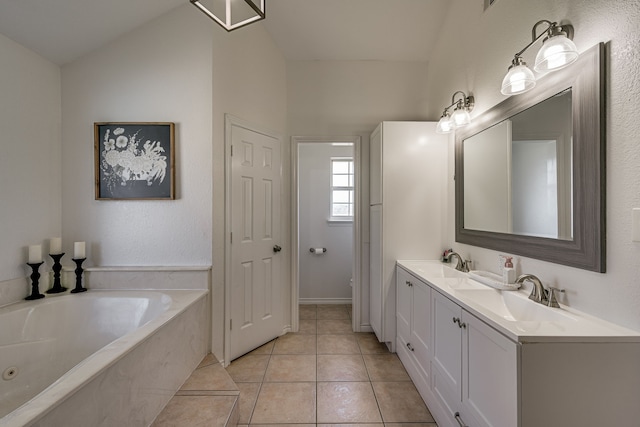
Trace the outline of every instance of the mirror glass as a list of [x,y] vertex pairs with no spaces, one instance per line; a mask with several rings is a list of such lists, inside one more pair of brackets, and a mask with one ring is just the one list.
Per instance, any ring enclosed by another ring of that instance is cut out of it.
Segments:
[[572,92],[569,88],[468,138],[463,141],[464,169],[464,224],[467,229],[569,240],[573,239],[572,209]]
[[473,119],[471,124],[455,131],[455,241],[462,243],[593,271],[605,272],[606,263],[605,214],[605,88],[604,44],[600,43],[582,54],[574,64],[541,77],[531,91],[510,97]]

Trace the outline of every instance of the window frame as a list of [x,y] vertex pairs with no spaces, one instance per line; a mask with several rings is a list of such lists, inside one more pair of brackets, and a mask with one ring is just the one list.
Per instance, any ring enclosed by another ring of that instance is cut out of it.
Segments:
[[[329,217],[328,221],[334,223],[338,223],[353,222],[355,210],[355,162],[353,156],[333,156],[330,158],[329,189],[330,194],[329,207]],[[347,204],[350,215],[334,215],[334,204]],[[345,191],[349,192],[348,202],[334,202],[334,191]],[[334,173],[334,162],[348,162],[347,173]],[[347,176],[347,181],[352,185],[344,186],[334,186],[334,175]]]

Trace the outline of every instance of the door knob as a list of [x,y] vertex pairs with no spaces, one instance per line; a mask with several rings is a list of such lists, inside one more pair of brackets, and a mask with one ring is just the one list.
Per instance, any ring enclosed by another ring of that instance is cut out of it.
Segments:
[[281,251],[282,250],[281,246],[277,245],[274,245],[273,250],[274,253],[277,253]]

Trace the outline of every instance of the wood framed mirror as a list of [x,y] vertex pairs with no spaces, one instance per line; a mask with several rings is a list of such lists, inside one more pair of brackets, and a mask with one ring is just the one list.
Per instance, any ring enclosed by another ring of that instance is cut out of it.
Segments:
[[455,141],[456,241],[462,243],[598,272],[605,272],[605,167],[604,44],[600,43],[582,54],[573,65],[540,78],[534,90],[511,97],[474,119],[470,125],[456,131]]

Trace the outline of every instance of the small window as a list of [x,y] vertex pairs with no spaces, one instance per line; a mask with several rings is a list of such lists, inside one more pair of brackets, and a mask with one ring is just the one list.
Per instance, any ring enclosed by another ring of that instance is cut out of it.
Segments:
[[331,158],[331,194],[330,221],[352,221],[354,213],[354,163],[352,157]]

